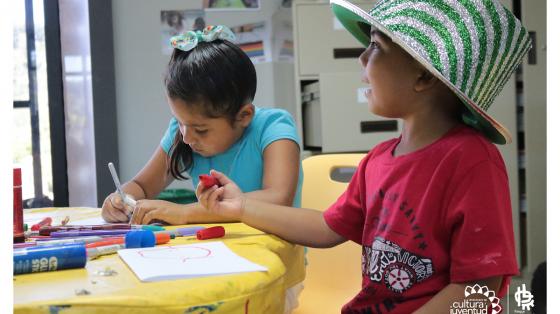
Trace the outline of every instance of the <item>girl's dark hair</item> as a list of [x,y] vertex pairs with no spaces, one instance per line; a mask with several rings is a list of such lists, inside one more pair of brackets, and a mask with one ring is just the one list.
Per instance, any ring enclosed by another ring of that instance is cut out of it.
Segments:
[[[174,49],[165,76],[164,81],[168,97],[172,99],[180,99],[192,109],[210,118],[225,118],[233,125],[236,115],[243,105],[253,101],[256,91],[256,72],[253,64],[248,56],[236,45],[226,40],[218,40],[210,42],[199,42],[197,46],[191,50],[186,52],[178,49]],[[188,179],[181,173],[191,167],[193,160],[191,147],[183,142],[181,133],[178,128],[169,153],[168,171],[175,179]]]

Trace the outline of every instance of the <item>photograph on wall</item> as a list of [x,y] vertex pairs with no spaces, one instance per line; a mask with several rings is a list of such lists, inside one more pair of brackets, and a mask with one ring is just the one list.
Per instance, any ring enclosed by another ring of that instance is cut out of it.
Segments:
[[267,29],[265,21],[262,22],[247,24],[231,27],[232,31],[235,33],[236,39],[236,43],[251,59],[255,63],[271,61],[270,50],[270,35]]
[[273,59],[276,61],[293,62],[294,54],[293,40],[292,29],[292,25],[290,21],[282,21],[276,24],[274,28],[273,35],[274,39],[273,44]]
[[204,10],[175,10],[171,11],[161,11],[160,17],[162,48],[162,53],[169,56],[173,50],[169,44],[170,38],[176,35],[192,30],[202,30],[206,26]]
[[260,0],[203,0],[203,8],[206,10],[258,10],[260,7]]

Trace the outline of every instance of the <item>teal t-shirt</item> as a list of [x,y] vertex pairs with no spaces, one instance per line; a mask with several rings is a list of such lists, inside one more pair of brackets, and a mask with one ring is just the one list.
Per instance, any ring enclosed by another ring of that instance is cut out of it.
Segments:
[[[225,174],[235,182],[244,193],[262,189],[263,171],[263,154],[266,147],[276,140],[287,139],[294,141],[301,147],[294,120],[288,112],[282,109],[272,108],[260,108],[255,106],[255,114],[250,124],[245,130],[241,138],[226,151],[221,154],[210,157],[205,157],[193,152],[193,164],[187,171],[192,180],[195,188],[198,184],[198,175],[203,174],[208,174],[212,168]],[[168,154],[173,142],[175,135],[178,130],[178,121],[172,117],[168,128],[160,143],[164,151]],[[301,192],[303,177],[302,165],[300,160],[299,174],[297,188],[293,206],[301,207]]]

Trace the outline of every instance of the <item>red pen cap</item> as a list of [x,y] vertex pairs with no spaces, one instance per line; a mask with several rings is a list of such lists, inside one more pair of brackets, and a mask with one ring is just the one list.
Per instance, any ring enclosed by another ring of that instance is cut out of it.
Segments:
[[215,226],[213,227],[212,227],[197,231],[196,235],[198,240],[202,240],[222,237],[225,235],[225,231],[224,227],[220,226]]
[[219,181],[214,177],[209,175],[203,174],[201,175],[199,175],[199,179],[202,183],[205,188],[209,188],[215,185],[220,186]]

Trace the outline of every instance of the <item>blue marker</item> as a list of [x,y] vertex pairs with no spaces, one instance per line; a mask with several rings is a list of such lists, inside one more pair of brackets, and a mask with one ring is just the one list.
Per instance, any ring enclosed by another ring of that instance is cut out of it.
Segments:
[[64,269],[79,268],[83,268],[87,262],[86,248],[84,244],[72,244],[68,245],[39,246],[14,250],[13,254],[14,260],[14,275],[20,274],[53,271]]

